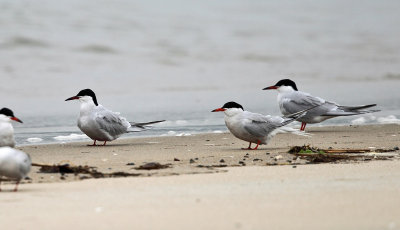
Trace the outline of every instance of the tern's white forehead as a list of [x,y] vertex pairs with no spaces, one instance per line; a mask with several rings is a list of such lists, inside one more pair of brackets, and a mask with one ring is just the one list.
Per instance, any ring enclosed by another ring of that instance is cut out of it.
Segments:
[[243,112],[244,111],[240,108],[227,108],[226,110],[225,108],[225,112],[224,110],[225,115],[230,116],[232,116]]

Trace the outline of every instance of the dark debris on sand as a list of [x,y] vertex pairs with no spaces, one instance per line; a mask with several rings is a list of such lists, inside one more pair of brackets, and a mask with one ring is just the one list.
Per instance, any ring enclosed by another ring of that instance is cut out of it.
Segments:
[[65,179],[64,175],[67,174],[75,174],[73,175],[85,174],[85,176],[81,176],[80,179],[101,178],[106,178],[127,177],[138,176],[142,174],[135,173],[117,172],[107,173],[103,173],[96,170],[96,167],[87,166],[87,165],[83,166],[79,165],[80,166],[73,166],[69,164],[52,165],[46,164],[42,164],[32,163],[32,167],[33,166],[41,167],[39,169],[39,173],[60,173],[63,178]]
[[375,159],[380,160],[387,160],[400,155],[396,152],[396,148],[390,149],[331,149],[333,148],[325,149],[321,149],[316,147],[312,147],[308,145],[302,146],[295,146],[291,148],[288,152],[295,155],[307,160],[307,164],[318,163],[340,162],[349,161],[367,161]]
[[157,162],[150,162],[145,164],[135,168],[135,169],[140,170],[150,170],[161,169],[170,168],[171,166],[171,164],[161,164]]

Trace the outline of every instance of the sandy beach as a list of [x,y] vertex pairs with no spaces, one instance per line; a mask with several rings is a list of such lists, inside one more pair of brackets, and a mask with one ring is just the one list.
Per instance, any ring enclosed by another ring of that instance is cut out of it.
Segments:
[[[387,160],[372,159],[343,161],[334,163],[312,164],[305,159],[287,153],[291,146],[309,145],[320,148],[347,149],[396,149],[400,144],[400,125],[369,125],[362,126],[313,127],[308,129],[313,137],[303,137],[280,133],[267,145],[256,151],[240,150],[248,145],[228,133],[218,134],[203,134],[179,137],[162,137],[123,139],[112,142],[107,146],[91,147],[85,146],[91,142],[24,146],[18,148],[30,154],[35,164],[62,164],[94,166],[101,173],[125,172],[136,176],[123,178],[88,179],[82,174],[39,173],[39,167],[33,167],[28,179],[20,185],[20,192],[12,193],[13,184],[2,183],[0,222],[5,229],[81,229],[85,228],[111,229],[273,229],[400,229],[398,218],[400,214],[400,170],[399,151],[394,151],[394,157]],[[149,162],[157,162],[169,168],[156,170],[140,170],[136,168]]]

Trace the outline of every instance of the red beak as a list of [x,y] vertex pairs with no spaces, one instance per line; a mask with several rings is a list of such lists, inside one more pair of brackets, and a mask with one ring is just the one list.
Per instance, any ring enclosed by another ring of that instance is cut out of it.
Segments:
[[269,90],[274,89],[278,89],[278,87],[276,86],[270,86],[263,89],[264,90]]
[[13,120],[17,122],[23,123],[21,120],[16,117],[11,117],[11,120]]
[[222,112],[226,110],[227,109],[221,108],[217,108],[219,109],[215,109],[210,112]]
[[74,96],[72,97],[71,97],[65,100],[66,101],[72,100],[76,100],[80,98],[78,96]]

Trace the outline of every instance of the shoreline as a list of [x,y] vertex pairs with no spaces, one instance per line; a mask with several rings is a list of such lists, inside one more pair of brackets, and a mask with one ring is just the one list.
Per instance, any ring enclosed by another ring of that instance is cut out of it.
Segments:
[[[16,148],[30,154],[33,163],[40,164],[67,164],[75,166],[86,166],[95,167],[97,171],[106,174],[121,172],[129,174],[139,174],[140,177],[206,173],[214,173],[226,167],[261,166],[280,164],[300,165],[307,164],[307,161],[288,153],[289,147],[308,145],[320,148],[350,149],[363,149],[388,149],[400,146],[400,125],[389,125],[341,126],[323,127],[312,127],[306,130],[313,136],[306,137],[289,134],[277,134],[268,145],[261,145],[259,150],[252,151],[240,149],[248,147],[248,143],[240,140],[229,133],[211,133],[186,136],[144,137],[118,139],[105,146],[87,146],[91,141],[22,146]],[[59,182],[80,180],[86,178],[84,175],[39,173],[39,167],[34,166],[28,176],[32,179],[31,183]],[[149,162],[156,162],[169,167],[164,169],[154,170],[138,170],[137,168]]]
[[[357,124],[348,124],[342,123],[344,124],[337,124],[331,125],[333,124],[324,125],[318,124],[320,125],[312,125],[308,126],[306,131],[311,130],[327,128],[334,127],[350,127],[375,126],[398,125],[400,128],[400,123],[379,123]],[[61,142],[34,142],[23,144],[19,144],[15,147],[23,147],[41,145],[65,144],[68,143],[78,143],[92,141],[88,136],[87,138],[83,139],[72,140],[68,140]],[[119,138],[117,140],[144,138],[152,138],[175,137],[181,137],[178,135],[173,135],[163,134],[161,135],[151,135],[129,136],[125,136],[123,135]],[[219,134],[230,133],[226,126],[220,125],[226,129],[222,130],[217,130],[206,132],[191,133],[187,133],[181,132],[183,134],[190,134],[186,136],[190,136],[208,134]],[[300,124],[296,124],[292,127],[300,130]],[[72,134],[76,134],[80,135],[84,133],[78,130],[79,133],[70,133]],[[179,133],[179,131],[169,130],[174,132]],[[111,141],[107,143],[112,143]],[[18,135],[18,133],[15,134]]]
[[[194,135],[222,133],[229,133],[229,131],[224,124],[216,125],[223,127],[223,130],[217,129],[219,130],[190,133],[190,132],[186,133],[182,131],[176,131],[172,129],[164,131],[168,132],[160,135],[147,135],[129,136],[123,135],[116,140],[126,139],[147,138],[171,137],[179,137],[179,134],[187,135],[189,136]],[[307,128],[307,130],[311,130],[316,129],[334,127],[341,127],[364,126],[368,126],[391,125],[400,125],[400,123],[384,123],[374,122],[376,123],[358,124],[346,124],[348,123],[330,124],[324,125],[320,124],[314,125],[316,124],[311,124]],[[36,145],[49,145],[53,144],[72,143],[85,142],[91,140],[89,137],[75,140],[56,141],[48,142],[44,141],[19,144],[17,142],[17,147],[22,147]],[[80,135],[84,134],[78,130],[69,134],[76,134]],[[300,123],[292,126],[288,126],[298,129],[300,129]],[[166,134],[171,131],[176,132],[176,135],[172,135]],[[30,138],[35,138],[34,136]],[[14,134],[18,135],[19,133]],[[53,138],[58,136],[54,136]]]

